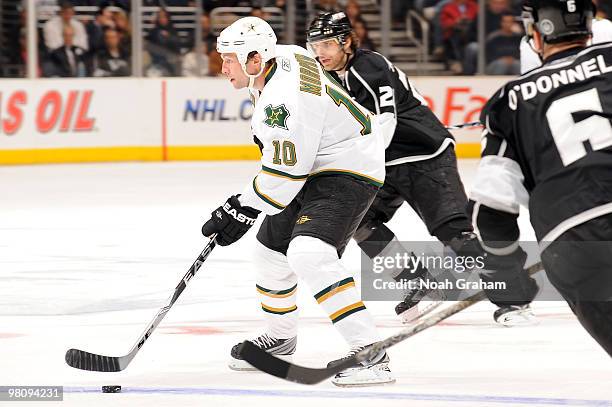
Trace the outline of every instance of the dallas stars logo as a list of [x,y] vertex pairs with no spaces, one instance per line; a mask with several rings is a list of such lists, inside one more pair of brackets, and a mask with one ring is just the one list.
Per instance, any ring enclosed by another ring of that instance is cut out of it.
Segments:
[[272,128],[277,127],[288,130],[287,124],[287,120],[290,115],[287,109],[284,104],[274,107],[271,105],[266,106],[264,110],[266,115],[266,119],[264,121],[265,124]]

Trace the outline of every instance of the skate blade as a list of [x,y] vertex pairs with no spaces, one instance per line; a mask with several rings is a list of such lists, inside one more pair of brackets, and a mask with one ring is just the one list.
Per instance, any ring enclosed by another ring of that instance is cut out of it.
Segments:
[[539,324],[539,320],[532,314],[525,315],[525,314],[511,312],[502,316],[495,321],[499,325],[509,328],[514,327],[521,327],[534,326]]
[[399,316],[403,324],[412,324],[418,321],[422,317],[430,313],[435,309],[441,305],[442,305],[443,301],[427,301],[427,304],[422,304],[425,305],[421,310],[421,304],[424,302],[421,302],[415,306],[401,314]]
[[377,381],[357,383],[342,383],[336,382],[332,380],[332,382],[335,386],[345,388],[363,387],[380,386],[390,385],[395,383],[397,379],[393,378],[391,378],[386,381]]
[[396,381],[392,374],[389,370],[375,370],[367,372],[365,371],[361,371],[351,375],[350,369],[340,374],[340,377],[337,376],[332,379],[332,383],[338,387],[359,387],[380,386],[392,384]]

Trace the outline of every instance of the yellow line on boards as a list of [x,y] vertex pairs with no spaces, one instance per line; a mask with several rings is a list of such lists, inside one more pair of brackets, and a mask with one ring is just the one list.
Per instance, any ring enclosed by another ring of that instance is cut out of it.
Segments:
[[167,153],[168,160],[187,161],[192,161],[209,160],[213,161],[220,160],[258,160],[262,157],[259,148],[254,145],[229,145],[227,146],[168,146]]
[[162,147],[95,147],[93,148],[70,148],[36,149],[0,150],[0,164],[38,164],[61,163],[98,162],[143,161],[160,161],[162,158]]
[[[35,149],[0,150],[0,165],[13,164],[42,164],[65,163],[102,162],[142,161],[163,161],[163,147],[130,147],[107,147],[73,148]],[[261,156],[258,146],[240,145],[229,145],[225,146],[167,146],[167,158],[171,161],[207,161],[230,160],[259,160]],[[458,158],[480,158],[480,143],[460,143],[455,146],[456,153]]]

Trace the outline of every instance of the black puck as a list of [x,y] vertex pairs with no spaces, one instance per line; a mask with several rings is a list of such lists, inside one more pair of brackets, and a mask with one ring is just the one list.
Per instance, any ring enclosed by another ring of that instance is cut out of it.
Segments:
[[107,393],[120,393],[121,391],[121,386],[119,385],[104,385],[106,386],[102,386],[102,392]]

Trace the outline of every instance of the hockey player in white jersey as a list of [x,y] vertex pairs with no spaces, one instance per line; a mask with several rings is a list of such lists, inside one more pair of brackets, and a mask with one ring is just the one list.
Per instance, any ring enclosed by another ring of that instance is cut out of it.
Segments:
[[[536,52],[533,45],[533,39],[532,26],[527,23],[525,27],[526,34],[522,39],[520,45],[520,53],[521,75],[542,65],[541,57]],[[612,41],[612,21],[604,18],[599,19],[593,19],[592,24],[592,37],[589,42],[589,45],[602,43]],[[523,7],[523,21],[530,22],[529,16],[532,14],[532,0],[525,0]]]
[[[255,17],[244,17],[222,31],[216,44],[223,61],[222,72],[236,89],[248,88],[255,106],[250,128],[262,152],[261,169],[240,194],[231,196],[224,205],[213,211],[211,219],[204,224],[202,231],[207,237],[216,232],[219,245],[229,245],[244,235],[262,211],[266,216],[258,232],[255,254],[256,284],[267,325],[265,333],[250,341],[275,356],[290,357],[296,350],[298,317],[296,297],[299,276],[305,283],[354,353],[378,341],[379,337],[372,318],[362,301],[353,279],[340,262],[340,257],[384,180],[384,148],[373,116],[364,108],[353,102],[343,89],[332,81],[305,49],[297,46],[276,45],[276,36],[266,21]],[[334,384],[342,386],[359,386],[394,382],[384,350],[372,360],[341,373],[333,379]],[[254,369],[240,357],[240,346],[232,348],[230,368],[237,370]]]

